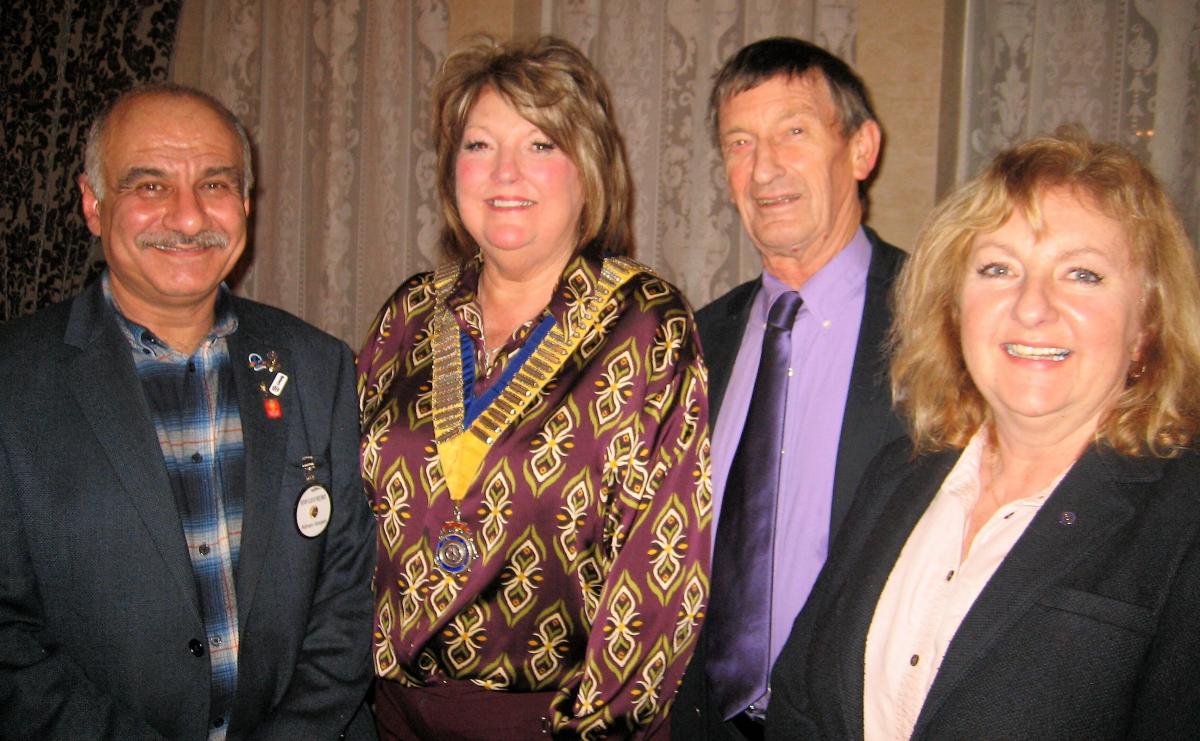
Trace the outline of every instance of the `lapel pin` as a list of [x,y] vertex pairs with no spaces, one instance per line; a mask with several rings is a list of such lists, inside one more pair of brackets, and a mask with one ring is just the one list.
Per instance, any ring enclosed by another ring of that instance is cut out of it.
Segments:
[[279,398],[288,382],[289,378],[282,370],[277,353],[272,350],[262,355],[255,353],[250,353],[247,358],[248,365],[255,373],[264,372],[273,377],[269,384],[265,379],[258,382],[258,386],[263,398],[264,413],[268,419],[280,419],[283,415],[282,405]]
[[1069,511],[1065,511],[1059,514],[1058,523],[1063,526],[1070,526],[1076,523],[1076,513]]

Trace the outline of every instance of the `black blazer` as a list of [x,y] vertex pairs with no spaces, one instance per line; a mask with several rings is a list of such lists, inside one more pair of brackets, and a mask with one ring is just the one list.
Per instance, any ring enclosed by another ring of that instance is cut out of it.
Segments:
[[[155,429],[125,340],[96,282],[75,300],[0,327],[0,624],[0,735],[46,739],[205,739],[208,733],[210,669],[195,579]],[[234,298],[239,327],[228,339],[244,435],[246,476],[240,561],[235,575],[240,639],[238,674],[229,738],[338,738],[360,707],[370,679],[372,600],[369,583],[375,560],[374,522],[362,492],[357,460],[358,426],[352,357],[347,346],[279,310]],[[299,533],[294,514],[304,479],[300,458],[311,454],[318,460],[317,478],[332,494],[331,522],[324,533],[310,540]],[[290,379],[281,396],[283,418],[268,420],[247,355],[276,350]],[[370,719],[364,711],[352,726],[350,737],[373,737]]]
[[[890,289],[906,255],[901,250],[881,240],[871,229],[863,227],[872,247],[863,311],[839,443],[831,512],[830,533],[836,533],[848,510],[862,474],[870,460],[887,443],[904,434],[904,427],[892,410],[887,365],[882,345],[891,320]],[[715,424],[749,316],[751,305],[761,285],[761,278],[739,285],[697,312],[696,319],[709,375],[710,411]],[[705,669],[706,658],[705,635],[702,629],[696,652],[686,674],[671,715],[672,739],[683,740],[739,738],[739,734],[720,718],[709,697]],[[714,593],[709,600],[719,600],[722,596]]]
[[[1173,739],[1196,738],[1200,723],[1200,455],[1190,452],[1175,460],[1124,457],[1092,447],[1077,462],[1043,506],[978,597],[952,641],[919,716],[914,739]],[[891,445],[872,466],[814,590],[776,664],[767,732],[769,738],[862,738],[864,641],[879,597],[903,545],[960,454],[959,450],[912,460],[907,440]]]

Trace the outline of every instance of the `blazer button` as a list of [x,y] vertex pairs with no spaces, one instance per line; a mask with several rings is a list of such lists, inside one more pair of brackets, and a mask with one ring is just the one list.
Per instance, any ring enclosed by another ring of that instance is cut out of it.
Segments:
[[188,644],[189,651],[196,657],[201,657],[204,653],[204,647],[202,642],[196,639],[191,639]]

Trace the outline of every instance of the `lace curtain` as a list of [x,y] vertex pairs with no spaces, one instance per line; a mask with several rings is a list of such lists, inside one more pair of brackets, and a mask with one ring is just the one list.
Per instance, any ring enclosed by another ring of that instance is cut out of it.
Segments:
[[[289,4],[261,0],[186,0],[172,78],[207,89],[227,103],[247,123],[258,146],[253,261],[239,285],[240,293],[293,312],[357,346],[381,302],[409,275],[435,265],[438,216],[434,195],[434,155],[429,135],[429,82],[448,49],[452,5],[438,0],[308,0]],[[637,189],[636,227],[641,258],[681,287],[697,306],[758,272],[758,262],[727,199],[719,159],[706,129],[705,106],[711,75],[722,59],[750,40],[779,32],[810,37],[852,60],[854,45],[854,1],[782,2],[720,0],[653,2],[544,2],[540,27],[522,34],[556,33],[579,45],[595,61],[614,90],[618,119],[628,141]]]
[[970,3],[965,59],[966,67],[963,124],[959,139],[958,174],[960,181],[980,169],[996,152],[1034,134],[1048,132],[1065,123],[1081,123],[1094,137],[1121,142],[1151,166],[1171,195],[1184,220],[1194,245],[1200,243],[1200,3],[1196,0],[997,0]]

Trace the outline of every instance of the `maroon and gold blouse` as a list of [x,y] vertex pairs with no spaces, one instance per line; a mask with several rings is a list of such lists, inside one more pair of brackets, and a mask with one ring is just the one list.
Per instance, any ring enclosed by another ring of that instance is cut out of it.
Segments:
[[[690,310],[675,289],[645,269],[620,286],[594,319],[584,303],[597,287],[602,263],[578,256],[568,264],[546,312],[565,327],[593,321],[582,341],[532,403],[494,441],[461,505],[462,518],[472,529],[479,554],[468,572],[450,576],[436,565],[432,554],[443,524],[454,516],[434,438],[433,345],[431,322],[438,299],[432,273],[418,274],[403,285],[384,306],[359,357],[358,387],[363,418],[362,464],[379,531],[374,659],[378,675],[415,687],[447,679],[464,679],[497,691],[553,692],[552,729],[591,737],[637,734],[656,727],[663,718],[694,648],[708,593],[711,510],[706,375]],[[505,362],[514,361],[542,317],[517,331],[489,367],[484,356],[476,292],[480,261],[468,261],[448,293],[448,308],[474,351],[479,378],[473,392],[495,383]]]

